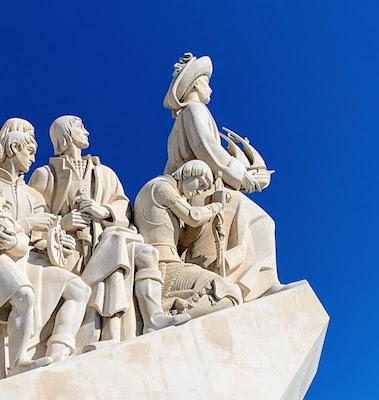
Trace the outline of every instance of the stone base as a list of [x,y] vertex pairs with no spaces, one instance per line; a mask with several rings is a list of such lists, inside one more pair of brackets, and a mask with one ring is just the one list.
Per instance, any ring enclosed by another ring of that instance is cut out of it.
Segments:
[[169,328],[142,336],[135,339],[71,358],[56,364],[0,381],[0,399],[58,400],[62,399],[89,400],[137,399],[224,400],[246,399],[267,400],[292,400],[303,399],[317,369],[329,320],[328,316],[312,289],[306,281],[302,281],[280,292],[245,304],[196,319],[182,326]]

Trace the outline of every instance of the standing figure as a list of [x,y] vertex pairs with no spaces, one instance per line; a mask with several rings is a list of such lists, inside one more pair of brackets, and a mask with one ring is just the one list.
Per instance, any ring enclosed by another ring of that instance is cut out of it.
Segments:
[[[258,297],[273,287],[281,288],[277,275],[274,223],[268,214],[241,192],[250,193],[263,190],[270,184],[270,173],[264,168],[249,170],[246,165],[231,155],[222,147],[220,135],[216,123],[207,107],[212,92],[209,83],[213,68],[209,57],[196,58],[190,53],[186,53],[175,66],[174,76],[164,101],[164,106],[172,110],[175,122],[168,140],[168,159],[164,173],[171,174],[189,160],[197,159],[206,162],[215,175],[221,170],[224,184],[230,190],[232,201],[224,207],[227,250],[225,256],[226,270],[228,277],[232,282],[239,283],[245,301]],[[187,255],[186,261],[201,265],[207,268],[214,268],[216,253],[210,241],[212,227],[209,223],[199,236],[199,230],[186,229]],[[197,197],[201,205],[204,201],[204,197],[212,193],[207,193]]]
[[[29,184],[43,195],[50,210],[56,215],[62,215],[62,228],[76,239],[76,251],[69,261],[70,268],[82,276],[82,279],[92,287],[92,294],[82,330],[82,345],[98,341],[101,329],[101,340],[123,340],[135,336],[133,297],[134,288],[144,325],[144,332],[148,332],[168,326],[183,323],[190,319],[189,315],[184,315],[171,317],[164,314],[160,303],[162,279],[158,266],[158,252],[152,247],[143,243],[143,238],[130,223],[131,211],[130,203],[116,174],[109,168],[101,164],[98,157],[82,156],[82,150],[89,147],[89,132],[85,129],[81,119],[75,116],[63,116],[56,119],[51,125],[50,134],[56,157],[50,158],[49,165],[35,169]],[[102,325],[98,322],[102,316]]]
[[[35,325],[34,316],[34,302],[35,298],[34,289],[26,274],[25,268],[25,260],[28,256],[29,250],[29,240],[28,236],[24,234],[21,228],[13,219],[10,212],[9,204],[0,196],[0,269],[1,273],[0,288],[0,313],[3,320],[2,323],[6,322],[8,339],[9,355],[9,375],[13,375],[50,364],[53,360],[49,357],[43,357],[33,361],[28,353],[29,341],[32,336]],[[5,367],[5,360],[2,361]],[[4,373],[6,369],[2,368]]]
[[213,218],[221,212],[225,204],[225,191],[216,191],[213,196],[215,201],[202,207],[193,207],[187,202],[195,196],[210,188],[213,182],[212,172],[205,162],[194,160],[184,164],[172,175],[159,176],[146,183],[137,195],[134,210],[134,220],[139,231],[144,237],[145,241],[159,250],[159,265],[164,279],[162,302],[164,310],[172,313],[181,312],[186,309],[192,317],[206,314],[242,303],[242,294],[237,284],[226,284],[219,275],[193,264],[184,263],[179,254],[178,249],[180,228],[183,223],[193,227],[198,227],[213,220]]
[[[23,176],[30,168],[35,159],[36,142],[31,134],[23,132],[8,132],[0,140],[0,190],[4,199],[8,201],[12,218],[17,221],[24,233],[30,237],[33,248],[27,256],[23,258],[25,272],[33,288],[35,295],[34,307],[35,311],[35,329],[41,331],[56,310],[52,333],[47,342],[46,355],[52,358],[54,362],[62,360],[74,352],[76,343],[75,338],[82,321],[91,290],[78,276],[59,267],[53,267],[43,252],[47,246],[47,240],[40,237],[41,233],[47,231],[57,217],[46,212],[46,205],[42,196],[32,188],[25,184]],[[74,244],[70,236],[63,234],[59,241],[66,255],[71,254]],[[40,342],[45,338],[39,335]]]

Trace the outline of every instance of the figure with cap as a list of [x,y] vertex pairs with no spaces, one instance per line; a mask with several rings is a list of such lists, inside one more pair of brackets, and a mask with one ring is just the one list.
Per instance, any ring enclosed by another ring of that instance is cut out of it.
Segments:
[[[263,158],[261,167],[253,168],[242,161],[222,147],[220,134],[216,123],[207,106],[212,92],[209,83],[213,70],[211,59],[207,56],[196,58],[190,53],[186,53],[174,66],[173,78],[164,100],[164,107],[171,109],[175,122],[168,140],[168,157],[165,173],[172,174],[182,165],[190,160],[196,159],[204,161],[210,168],[216,177],[220,170],[225,187],[230,190],[231,200],[225,207],[224,227],[226,232],[226,243],[225,261],[228,280],[239,284],[245,301],[259,297],[269,290],[274,291],[282,288],[277,276],[274,223],[270,216],[243,193],[260,192],[270,184],[271,174],[264,165]],[[217,271],[216,262],[216,250],[212,238],[212,226],[210,222],[200,235],[197,229],[186,228],[183,242],[188,247],[186,261]],[[213,194],[211,190],[193,199],[193,203],[204,204],[205,199]]]

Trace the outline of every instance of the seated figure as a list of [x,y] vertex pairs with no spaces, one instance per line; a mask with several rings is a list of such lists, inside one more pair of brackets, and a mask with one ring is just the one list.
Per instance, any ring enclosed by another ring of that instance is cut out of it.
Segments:
[[50,158],[48,165],[35,169],[29,184],[42,195],[49,209],[56,215],[62,216],[62,228],[76,240],[76,248],[74,254],[69,257],[67,268],[78,273],[92,289],[92,293],[85,319],[78,338],[82,346],[101,340],[123,340],[136,336],[133,300],[133,289],[137,298],[143,321],[143,329],[145,333],[172,325],[180,324],[190,319],[189,315],[168,316],[163,312],[160,301],[162,280],[158,265],[158,253],[153,247],[143,243],[143,238],[130,223],[131,211],[130,203],[116,174],[109,167],[102,165],[98,157],[82,156],[82,150],[89,148],[88,133],[81,119],[75,116],[61,116],[53,122],[50,129],[50,135],[54,148],[55,157]]
[[[24,234],[31,238],[32,249],[22,260],[25,273],[35,293],[34,310],[35,315],[34,320],[35,328],[39,333],[39,344],[44,343],[45,333],[43,329],[49,321],[52,327],[47,343],[47,349],[43,346],[42,351],[55,362],[62,360],[74,352],[76,344],[76,335],[83,320],[84,314],[91,290],[78,276],[57,266],[52,266],[50,261],[46,254],[47,240],[42,237],[41,233],[47,232],[57,218],[55,216],[46,212],[46,204],[42,196],[32,188],[25,184],[23,176],[29,169],[35,158],[36,142],[31,134],[24,132],[7,132],[0,140],[0,190],[4,199],[8,202],[12,217],[20,226]],[[70,236],[62,234],[59,241],[65,255],[72,253],[74,242]]]
[[[232,201],[225,206],[225,222],[226,248],[225,259],[227,277],[232,281],[239,284],[245,301],[258,297],[269,291],[281,290],[277,274],[274,223],[270,216],[243,193],[260,192],[270,184],[270,174],[263,162],[261,165],[248,165],[232,155],[222,147],[220,135],[216,123],[207,106],[212,92],[209,83],[213,68],[209,57],[196,58],[189,52],[175,64],[174,76],[164,101],[164,106],[172,110],[175,121],[168,140],[168,158],[165,170],[165,174],[171,174],[188,161],[195,159],[204,161],[211,169],[215,176],[220,170],[225,187],[229,189]],[[209,223],[200,236],[197,228],[186,230],[186,261],[217,271],[215,267],[216,249],[211,245],[212,227]],[[208,192],[195,198],[193,203],[204,204],[205,198],[213,193]]]
[[29,240],[28,236],[24,234],[21,228],[13,219],[10,212],[9,204],[0,196],[0,269],[1,273],[0,288],[0,311],[2,322],[7,324],[6,331],[7,329],[9,352],[9,375],[13,375],[50,364],[53,360],[49,357],[43,357],[39,359],[32,360],[28,352],[29,341],[32,336],[35,327],[34,314],[34,302],[35,296],[33,286],[28,278],[24,268],[24,259],[28,256],[29,250]]
[[171,175],[159,176],[146,183],[137,195],[134,210],[134,219],[139,232],[144,236],[145,242],[155,247],[159,252],[159,266],[163,276],[163,291],[162,302],[164,310],[173,314],[187,311],[192,317],[202,315],[238,304],[243,302],[239,286],[235,284],[228,284],[215,273],[205,270],[197,265],[183,262],[177,249],[179,242],[180,227],[184,224],[194,227],[199,227],[209,222],[223,210],[225,202],[225,193],[221,190],[214,193],[214,202],[201,207],[192,207],[188,202],[196,195],[210,188],[213,182],[213,176],[209,167],[203,161],[195,160],[186,163]]

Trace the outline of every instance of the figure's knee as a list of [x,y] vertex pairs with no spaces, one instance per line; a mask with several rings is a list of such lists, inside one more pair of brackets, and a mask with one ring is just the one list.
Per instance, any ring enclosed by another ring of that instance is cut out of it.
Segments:
[[65,300],[74,300],[80,303],[87,303],[91,295],[92,290],[82,279],[78,277],[69,281],[66,285],[66,287],[64,291],[63,296]]
[[34,303],[35,297],[34,291],[31,287],[27,286],[24,286],[19,289],[13,297],[13,304],[19,309],[25,310],[32,307]]
[[152,246],[148,244],[138,244],[136,247],[135,263],[137,270],[148,269],[159,270],[158,266],[159,260],[159,251]]

